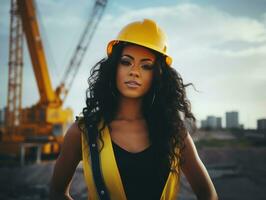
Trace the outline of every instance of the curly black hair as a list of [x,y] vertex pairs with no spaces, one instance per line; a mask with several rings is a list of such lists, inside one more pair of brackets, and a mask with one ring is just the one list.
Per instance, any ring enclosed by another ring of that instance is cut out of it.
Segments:
[[[174,68],[167,65],[165,61],[165,56],[155,51],[152,51],[156,57],[154,69],[154,74],[152,86],[143,98],[142,110],[148,126],[149,134],[149,139],[154,146],[156,151],[157,158],[168,160],[168,164],[170,167],[174,160],[180,161],[181,154],[177,149],[182,150],[184,147],[184,139],[187,133],[187,129],[184,123],[186,119],[189,119],[195,123],[196,120],[191,111],[191,107],[190,102],[187,98],[185,88],[186,87],[193,84],[190,83],[185,85],[179,73]],[[115,117],[118,108],[119,92],[116,86],[116,78],[117,68],[123,49],[129,43],[119,42],[118,44],[114,45],[112,53],[110,56],[101,60],[91,69],[88,81],[89,86],[86,92],[86,106],[82,111],[86,122],[88,122],[95,126],[103,119],[104,123],[98,133],[102,131]],[[98,134],[100,139],[104,146],[101,134]]]

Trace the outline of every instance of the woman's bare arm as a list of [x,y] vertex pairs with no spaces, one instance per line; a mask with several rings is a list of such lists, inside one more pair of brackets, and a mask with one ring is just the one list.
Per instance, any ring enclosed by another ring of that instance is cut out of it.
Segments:
[[182,151],[182,156],[184,160],[184,164],[181,166],[182,170],[191,186],[196,195],[199,200],[217,200],[218,198],[216,191],[209,175],[207,171],[198,154],[194,143],[190,135],[189,133],[185,139],[185,147],[183,153]]
[[76,122],[71,125],[71,126],[68,130],[64,138],[64,140],[60,154],[56,161],[52,178],[50,188],[50,200],[68,200],[72,200],[72,198],[69,193],[70,184],[74,173],[76,169],[77,166],[82,158],[81,145],[81,133]]

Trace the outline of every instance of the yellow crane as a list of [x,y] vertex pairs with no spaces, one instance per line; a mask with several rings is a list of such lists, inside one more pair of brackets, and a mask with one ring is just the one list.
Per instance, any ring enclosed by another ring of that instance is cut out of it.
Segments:
[[[53,89],[50,79],[46,58],[40,34],[36,15],[35,2],[32,0],[11,0],[9,51],[9,64],[7,106],[5,124],[0,139],[0,154],[10,154],[19,155],[22,144],[29,142],[38,144],[42,143],[42,153],[47,154],[55,154],[59,152],[63,139],[63,134],[65,130],[73,120],[72,109],[62,107],[64,101],[78,71],[79,67],[98,24],[102,16],[108,0],[96,0],[93,9],[73,55],[61,81],[59,86]],[[26,108],[21,108],[22,88],[22,82],[23,56],[22,52],[23,38],[24,33],[27,43],[34,73],[36,80],[40,97],[39,101],[33,106]]]

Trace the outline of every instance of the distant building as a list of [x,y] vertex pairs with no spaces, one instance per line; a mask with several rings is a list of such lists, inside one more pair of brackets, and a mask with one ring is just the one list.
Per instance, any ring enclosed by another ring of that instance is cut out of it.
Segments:
[[217,126],[217,120],[215,119],[218,119],[214,116],[207,116],[207,126],[210,128],[216,128]]
[[0,109],[0,125],[4,124],[5,120],[5,117],[6,107],[2,109]]
[[201,128],[207,128],[207,120],[201,120]]
[[222,128],[222,118],[220,117],[218,117],[216,118],[217,122],[217,128],[220,129]]
[[266,131],[266,119],[258,119],[257,122],[257,130],[259,130]]
[[238,113],[237,111],[233,111],[231,112],[226,112],[226,128],[239,128],[239,120]]
[[221,117],[209,116],[208,115],[206,120],[201,120],[201,128],[205,128],[218,129],[222,128],[222,121]]
[[239,127],[241,130],[244,130],[244,124],[240,124]]

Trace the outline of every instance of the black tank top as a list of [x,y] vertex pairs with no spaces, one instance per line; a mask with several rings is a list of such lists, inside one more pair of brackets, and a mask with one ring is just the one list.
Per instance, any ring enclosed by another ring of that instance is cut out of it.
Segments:
[[132,153],[125,150],[112,141],[112,143],[116,160],[120,174],[125,192],[128,200],[159,200],[161,196],[163,189],[168,177],[170,169],[169,168],[166,160],[158,160],[158,155],[156,158],[155,152],[152,145],[140,152],[136,153]]

